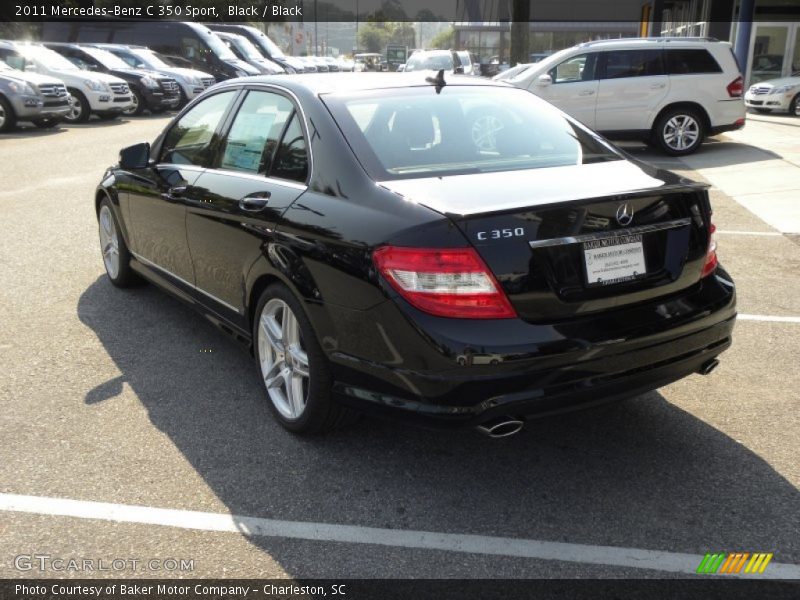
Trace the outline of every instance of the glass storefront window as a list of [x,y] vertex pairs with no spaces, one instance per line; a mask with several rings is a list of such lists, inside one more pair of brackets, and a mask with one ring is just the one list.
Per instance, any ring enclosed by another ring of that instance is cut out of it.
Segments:
[[785,25],[756,25],[754,36],[750,83],[781,77],[783,73],[784,59],[788,37],[789,27]]

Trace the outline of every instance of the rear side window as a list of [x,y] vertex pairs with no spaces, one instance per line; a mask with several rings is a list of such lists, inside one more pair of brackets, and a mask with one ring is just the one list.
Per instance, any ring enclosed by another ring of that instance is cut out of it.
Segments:
[[664,71],[661,50],[620,50],[616,51],[605,52],[605,74],[603,78],[609,79],[664,75]]
[[297,113],[294,113],[278,147],[270,174],[273,177],[301,182],[305,182],[308,174],[308,167],[307,148]]
[[250,91],[235,118],[225,141],[219,168],[254,173],[267,173],[271,166],[271,162],[287,123],[293,112],[293,105],[286,97],[270,92]]
[[237,91],[230,91],[213,95],[200,102],[185,114],[169,131],[164,140],[161,162],[165,163],[207,166],[217,141],[217,131],[222,120]]
[[710,53],[704,49],[670,49],[666,51],[666,58],[668,73],[672,75],[710,73],[721,73],[722,69]]

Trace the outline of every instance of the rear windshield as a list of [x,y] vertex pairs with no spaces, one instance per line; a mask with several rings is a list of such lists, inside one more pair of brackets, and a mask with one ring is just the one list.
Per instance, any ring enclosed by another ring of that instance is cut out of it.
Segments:
[[405,71],[436,70],[444,69],[452,71],[453,67],[453,61],[451,53],[445,53],[430,54],[420,53],[412,55],[407,61]]
[[429,177],[459,174],[519,170],[582,164],[622,159],[609,144],[567,118],[551,105],[524,90],[512,88],[456,85],[446,85],[438,95],[434,86],[387,89],[356,93],[326,94],[322,97],[360,160],[372,178],[378,181],[394,179]]

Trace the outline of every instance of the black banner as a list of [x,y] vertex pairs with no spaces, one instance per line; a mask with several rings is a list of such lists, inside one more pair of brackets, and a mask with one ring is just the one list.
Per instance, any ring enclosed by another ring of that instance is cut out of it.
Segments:
[[697,598],[707,600],[760,599],[797,599],[800,595],[800,582],[790,582],[763,580],[743,580],[722,577],[713,579],[619,580],[396,580],[305,580],[301,579],[263,580],[254,579],[232,580],[124,580],[120,579],[92,580],[0,580],[0,598],[8,600],[252,600],[310,598],[332,598],[336,600],[478,599],[485,600],[497,599],[512,600],[538,599],[595,600],[607,598],[647,600]]

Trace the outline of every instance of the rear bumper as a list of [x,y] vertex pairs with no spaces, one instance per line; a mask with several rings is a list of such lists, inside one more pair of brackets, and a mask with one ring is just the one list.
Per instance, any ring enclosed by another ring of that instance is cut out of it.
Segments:
[[[728,275],[721,268],[716,275],[684,293],[654,303],[601,314],[570,323],[554,325],[534,325],[517,320],[470,323],[461,328],[460,342],[432,334],[426,341],[435,345],[442,360],[436,361],[431,355],[403,345],[403,338],[384,329],[381,336],[395,358],[382,363],[336,353],[331,354],[336,381],[333,390],[339,402],[368,412],[434,426],[473,426],[498,415],[537,416],[573,410],[608,401],[640,395],[694,373],[729,347],[735,319],[735,291]],[[412,368],[414,362],[425,362],[428,368]],[[431,368],[435,361],[447,368]]]

